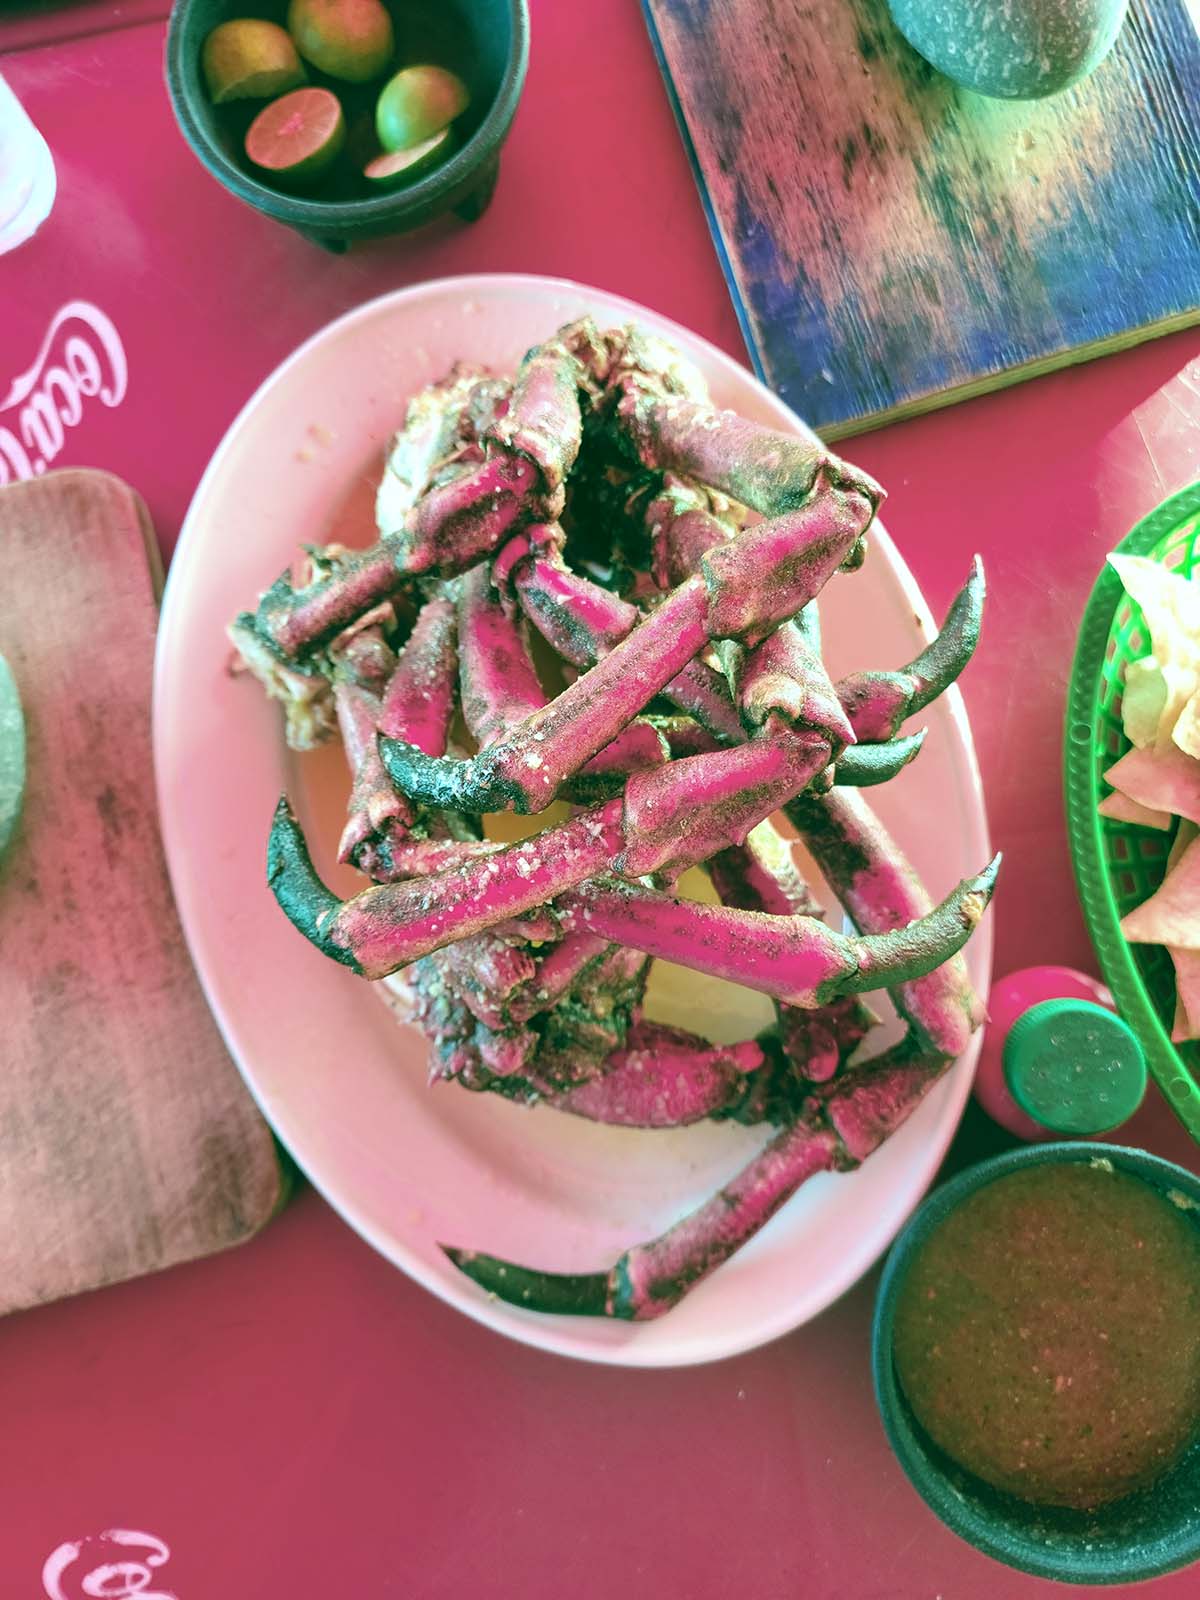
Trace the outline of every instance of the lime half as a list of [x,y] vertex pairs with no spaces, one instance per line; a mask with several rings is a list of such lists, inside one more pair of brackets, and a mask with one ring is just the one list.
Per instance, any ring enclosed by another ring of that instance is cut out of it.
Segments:
[[323,88],[307,87],[292,91],[267,105],[255,118],[246,134],[245,149],[251,163],[286,184],[303,184],[319,178],[337,157],[345,140],[345,124],[340,102],[331,91]]
[[376,129],[380,144],[389,152],[405,150],[422,143],[454,121],[469,105],[469,97],[466,87],[456,75],[441,67],[430,65],[406,67],[395,74],[381,91],[376,107]]
[[435,166],[448,154],[453,142],[453,130],[448,126],[421,143],[403,151],[386,152],[374,158],[364,169],[364,175],[372,184],[383,187],[410,181]]
[[16,828],[22,809],[26,783],[26,746],[24,718],[16,683],[5,659],[0,655],[0,856],[2,856]]
[[274,23],[259,18],[241,18],[219,24],[205,39],[202,51],[202,66],[212,101],[218,105],[236,99],[272,97],[305,83],[305,72],[294,44],[286,30]]

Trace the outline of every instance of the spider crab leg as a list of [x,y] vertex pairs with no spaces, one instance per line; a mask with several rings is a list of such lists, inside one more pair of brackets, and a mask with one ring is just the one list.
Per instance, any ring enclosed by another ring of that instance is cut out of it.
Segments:
[[839,692],[857,738],[862,741],[885,741],[893,738],[906,718],[928,705],[958,678],[974,653],[980,633],[986,586],[981,559],[976,555],[969,578],[952,603],[939,633],[908,666],[895,672],[871,671],[854,674],[839,682]]
[[425,602],[399,655],[395,669],[382,694],[378,730],[390,737],[406,739],[431,755],[444,753],[456,700],[457,647],[455,606],[447,596],[437,596]]
[[602,1074],[564,1091],[543,1097],[555,1108],[596,1122],[636,1128],[672,1128],[698,1122],[745,1094],[748,1076],[763,1065],[763,1051],[753,1040],[726,1046],[712,1045],[685,1030],[642,1019],[633,1023],[623,1046],[608,1057]]
[[[835,1075],[878,1020],[858,996],[841,996],[816,1009],[776,1004],[780,1044],[768,1071],[757,1078],[749,1100],[729,1113],[744,1122],[782,1119],[772,1112],[789,1104],[794,1115],[797,1095],[809,1083],[826,1081]],[[786,916],[821,915],[810,888],[795,864],[791,843],[768,821],[752,831],[743,845],[718,853],[708,864],[709,875],[723,906]]]
[[427,803],[475,813],[506,809],[527,813],[543,810],[565,781],[606,745],[710,640],[730,638],[756,644],[816,594],[869,522],[873,508],[863,495],[822,483],[806,506],[773,522],[765,522],[706,554],[703,573],[682,583],[618,645],[541,710],[466,763],[436,761],[393,741],[380,747],[390,776],[405,795]]
[[[568,568],[556,550],[532,549],[516,539],[506,549],[507,560],[496,575],[498,581],[510,581],[524,614],[558,654],[579,667],[589,667],[613,649],[639,621],[637,608]],[[725,677],[697,657],[663,688],[664,695],[721,743],[737,743],[746,736]],[[841,753],[837,782],[863,787],[888,781],[919,753],[924,734],[896,738],[889,734],[884,742],[853,745]],[[906,672],[933,656],[940,665],[939,671],[927,671],[923,681],[930,690],[919,702],[909,701],[903,716],[928,703],[962,671],[974,643],[968,627],[955,627],[952,640],[944,649],[938,637]],[[866,675],[857,675],[836,685],[844,711],[858,740],[873,740],[879,724],[868,719],[864,705]],[[791,622],[812,652],[819,647],[819,626],[815,603],[808,604]],[[905,691],[891,682],[902,675],[880,674],[887,682],[877,693],[891,695],[893,705]],[[982,578],[977,569],[968,583],[973,605],[982,601]],[[947,620],[949,626],[963,598],[961,594]],[[904,717],[892,716],[896,728]]]
[[396,565],[393,521],[398,529],[429,486],[441,463],[461,452],[469,425],[473,396],[489,382],[474,371],[462,370],[418,393],[408,405],[404,426],[394,438],[377,501],[383,539],[363,552],[340,552],[336,560],[321,560],[307,582],[298,585],[287,571],[261,597],[256,612],[243,614],[235,621],[240,649],[243,640],[280,663],[295,663],[323,639],[335,633],[400,588],[405,580]]
[[[513,588],[524,615],[562,658],[580,668],[591,668],[625,639],[642,618],[638,608],[569,568],[557,551],[528,551],[528,547],[514,540],[504,567],[497,563],[496,579],[501,583],[510,575]],[[663,687],[665,696],[725,742],[737,742],[744,736],[724,678],[701,659],[694,659]]]
[[808,498],[819,475],[827,474],[834,483],[866,496],[876,511],[886,495],[875,481],[825,448],[814,435],[785,434],[698,400],[659,392],[656,385],[635,373],[623,375],[614,386],[616,427],[643,466],[699,482],[770,518],[797,508]]
[[301,830],[285,798],[278,805],[268,848],[268,879],[284,912],[301,932],[328,955],[368,977],[381,978],[435,949],[540,907],[585,880],[612,869],[629,879],[682,867],[743,836],[758,821],[803,789],[829,763],[830,745],[818,736],[784,729],[778,737],[683,760],[630,776],[622,795],[526,840],[420,880],[374,885],[344,903],[326,889],[314,871]]
[[723,642],[721,649],[742,722],[752,736],[758,734],[772,713],[782,715],[793,726],[828,729],[835,735],[839,748],[853,745],[857,738],[818,653],[812,650],[800,629],[789,618],[751,650],[732,642]]
[[[277,658],[294,661],[417,575],[435,570],[448,575],[469,566],[523,521],[557,515],[563,500],[563,482],[577,455],[582,433],[577,385],[584,375],[576,358],[557,338],[531,351],[522,364],[507,407],[487,420],[480,441],[444,475],[437,452],[453,446],[473,392],[484,380],[442,386],[443,418],[420,411],[412,421],[412,452],[396,477],[404,522],[367,551],[345,554],[327,571],[298,589],[287,572],[264,594],[255,613],[239,618]],[[405,505],[405,495],[420,481],[422,492]]]
[[[856,927],[880,934],[904,926],[915,910],[923,916],[930,901],[913,868],[859,793],[837,787],[818,800],[803,797],[784,808]],[[969,982],[964,961],[958,957],[912,984],[902,983],[892,991],[897,1009],[913,1028],[921,1045],[953,1058],[961,1054],[985,1013]]]
[[410,844],[406,837],[418,818],[413,806],[391,785],[378,753],[379,730],[405,737],[435,756],[444,751],[455,701],[455,614],[453,605],[443,596],[425,602],[381,692],[370,693],[355,682],[334,684],[346,754],[354,775],[347,820],[339,845],[338,860],[351,862],[371,874],[377,871],[392,877]]
[[[818,1088],[806,1101],[798,1118],[785,1128],[719,1193],[653,1241],[630,1248],[606,1271],[576,1275],[541,1272],[481,1253],[442,1246],[450,1260],[484,1289],[513,1304],[538,1311],[644,1320],[663,1314],[750,1239],[807,1180],[819,1172],[848,1170],[862,1163],[915,1110],[935,1082],[962,1051],[981,1012],[963,963],[957,958],[947,966],[906,982],[893,995],[911,1020],[909,1034],[884,1055]],[[856,869],[844,869],[856,884],[857,916],[874,933],[883,933],[900,917],[919,917],[930,900],[911,870],[889,870],[875,853],[888,838],[858,799],[835,791],[831,821],[820,825],[829,836],[854,841]]]
[[[509,737],[545,707],[546,700],[519,623],[509,615],[493,591],[487,566],[480,565],[461,577],[458,619],[463,719],[483,750]],[[582,767],[569,786],[571,798],[586,800],[606,797],[629,773],[660,765],[669,757],[666,743],[650,725],[634,720]]]
[[457,476],[430,489],[412,508],[394,545],[397,568],[409,577],[433,570],[446,574],[458,573],[492,551],[519,522],[556,518],[564,506],[566,477],[576,460],[583,435],[578,391],[585,378],[579,361],[559,336],[531,350],[520,366],[507,409],[489,423],[483,433],[484,461],[464,467]]
[[445,379],[420,390],[408,403],[403,425],[390,442],[376,498],[375,513],[379,534],[385,540],[402,532],[406,517],[431,484],[436,472],[478,444],[482,431],[509,402],[512,382],[492,377],[481,367],[458,363]]
[[794,1006],[817,1008],[845,995],[909,983],[948,961],[965,944],[990,900],[999,863],[995,860],[978,875],[964,880],[939,904],[915,920],[884,933],[846,937],[811,917],[791,918],[679,900],[660,891],[599,880],[559,894],[555,909],[566,931],[581,929],[653,956],[742,985]]

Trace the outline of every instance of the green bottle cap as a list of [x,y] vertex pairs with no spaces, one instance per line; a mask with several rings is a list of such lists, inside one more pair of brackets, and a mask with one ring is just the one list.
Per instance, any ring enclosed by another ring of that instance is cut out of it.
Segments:
[[1005,1038],[1002,1061],[1005,1079],[1011,1096],[1025,1113],[1053,1132],[1083,1137],[1110,1131],[1126,1121],[1140,1106],[1148,1080],[1144,1053],[1136,1035],[1118,1015],[1095,1003],[1077,999],[1050,999],[1032,1007],[1018,1018]]

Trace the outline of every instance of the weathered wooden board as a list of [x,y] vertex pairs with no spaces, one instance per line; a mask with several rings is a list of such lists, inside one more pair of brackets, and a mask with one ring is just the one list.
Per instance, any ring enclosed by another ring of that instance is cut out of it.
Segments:
[[1186,0],[1136,0],[1114,52],[1086,82],[1043,102],[999,102],[959,89],[917,57],[893,26],[884,0],[644,0],[647,18],[751,353],[764,379],[826,437],[838,437],[1200,321],[1200,46]]
[[0,489],[0,645],[18,684],[26,718],[28,778],[24,813],[0,869],[0,1313],[146,1272],[222,1248],[249,1236],[274,1213],[286,1185],[271,1138],[226,1052],[194,975],[174,906],[159,839],[150,738],[151,683],[160,574],[154,537],[140,500],[120,481],[104,473],[70,470]]

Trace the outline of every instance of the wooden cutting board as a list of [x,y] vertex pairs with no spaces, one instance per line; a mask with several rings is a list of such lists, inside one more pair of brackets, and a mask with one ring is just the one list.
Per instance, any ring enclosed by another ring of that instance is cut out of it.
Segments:
[[0,1313],[162,1268],[242,1241],[267,1221],[285,1198],[286,1182],[271,1136],[229,1058],[198,985],[174,906],[159,838],[150,735],[151,684],[161,571],[154,534],[141,501],[119,480],[101,472],[69,469],[0,489],[0,646],[17,682],[26,718],[28,780],[23,817],[0,869]]
[[763,379],[826,438],[837,438],[1200,321],[1200,44],[1187,0],[1135,0],[1113,53],[1083,84],[1039,102],[1002,102],[962,90],[928,66],[895,29],[885,0],[642,0],[750,352]]

